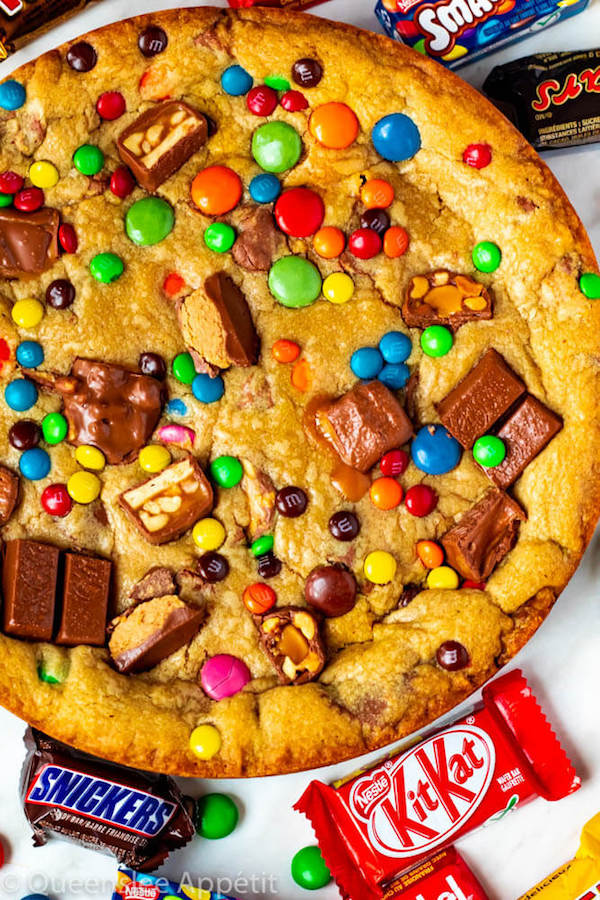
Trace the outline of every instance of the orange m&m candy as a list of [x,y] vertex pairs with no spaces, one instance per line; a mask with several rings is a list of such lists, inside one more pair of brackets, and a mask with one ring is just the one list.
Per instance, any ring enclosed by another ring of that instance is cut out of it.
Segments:
[[247,609],[254,615],[262,615],[272,608],[276,601],[276,593],[269,585],[259,582],[246,586],[243,592],[242,599]]
[[330,102],[317,107],[311,115],[309,122],[309,129],[314,138],[325,147],[333,149],[342,149],[351,145],[355,140],[358,134],[359,128],[358,120],[354,112],[346,104],[339,102]]
[[403,490],[400,484],[394,478],[388,477],[381,477],[374,480],[370,488],[369,495],[373,505],[379,509],[388,510],[396,507],[401,503],[403,495]]
[[163,292],[170,298],[174,298],[182,291],[185,286],[185,280],[177,273],[174,272],[167,275],[163,283]]
[[429,569],[433,569],[442,566],[444,559],[444,554],[442,549],[435,541],[425,540],[417,541],[416,547],[417,553],[424,566]]
[[298,357],[300,353],[300,348],[298,344],[288,339],[278,339],[273,343],[271,350],[273,358],[280,363],[285,363],[294,362]]
[[310,366],[306,359],[299,359],[294,365],[291,374],[291,382],[294,387],[301,392],[305,392],[309,390],[312,380],[312,374]]
[[406,251],[409,245],[409,236],[407,231],[401,226],[392,226],[385,231],[383,241],[383,248],[385,255],[391,258],[396,258],[402,256]]
[[223,214],[233,209],[240,200],[242,193],[242,183],[237,173],[227,166],[215,165],[206,168],[198,173],[192,181],[191,194],[194,203],[204,214],[214,216]]
[[362,186],[360,192],[360,197],[362,202],[366,208],[375,208],[380,209],[389,207],[392,203],[394,199],[394,189],[390,183],[382,179],[369,179]]
[[313,246],[317,254],[323,258],[328,259],[336,258],[343,252],[345,245],[345,235],[340,229],[332,226],[325,226],[317,231],[313,238]]

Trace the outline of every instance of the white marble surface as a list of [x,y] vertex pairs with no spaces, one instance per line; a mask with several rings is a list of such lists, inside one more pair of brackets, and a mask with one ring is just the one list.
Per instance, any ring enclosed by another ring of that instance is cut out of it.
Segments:
[[[545,624],[517,659],[543,702],[584,782],[580,791],[555,805],[538,799],[497,825],[463,839],[459,845],[494,900],[512,900],[575,852],[582,824],[600,808],[600,716],[598,700],[600,681],[600,542],[597,534],[576,575]],[[192,795],[219,789],[236,796],[243,808],[242,823],[230,838],[216,842],[195,841],[186,849],[172,855],[160,872],[174,878],[185,872],[217,882],[221,877],[220,890],[251,898],[281,897],[285,900],[305,900],[310,895],[293,885],[288,865],[295,850],[313,841],[309,825],[290,808],[310,779],[308,773],[260,780],[213,782],[188,781],[185,786]],[[0,709],[0,832],[8,860],[0,872],[0,899],[15,900],[33,891],[48,893],[53,900],[77,900],[83,898],[110,899],[116,866],[110,858],[58,841],[34,851],[17,796],[17,783],[23,755],[23,723]],[[546,158],[564,186],[600,253],[600,144],[585,148],[546,154]],[[579,16],[460,71],[464,77],[479,85],[493,64],[543,49],[574,49],[600,45],[600,0],[594,0],[590,8]],[[167,5],[166,0],[104,0],[21,51],[1,66],[3,78],[14,67],[59,43],[100,24]],[[313,9],[314,13],[380,30],[372,12],[372,0],[334,0]],[[357,761],[318,773],[324,780],[354,769]],[[320,900],[332,900],[339,895],[333,886],[316,893]]]

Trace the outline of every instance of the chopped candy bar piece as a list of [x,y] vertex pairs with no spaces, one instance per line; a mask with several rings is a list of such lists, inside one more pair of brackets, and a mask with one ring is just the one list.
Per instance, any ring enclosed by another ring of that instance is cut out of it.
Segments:
[[7,278],[39,275],[51,267],[58,257],[58,234],[60,219],[58,210],[46,207],[29,213],[10,208],[0,209],[0,276]]
[[117,148],[122,161],[130,168],[139,184],[150,192],[154,191],[189,159],[207,140],[207,119],[200,113],[182,101],[166,100],[149,108],[122,132],[117,141]]
[[170,465],[153,477],[127,490],[120,495],[119,502],[146,540],[153,544],[161,544],[177,539],[195,523],[213,508],[213,491],[204,474],[194,458],[190,456]]
[[4,618],[4,631],[8,634],[27,639],[42,641],[49,641],[52,637],[54,624],[59,556],[59,549],[50,545],[31,540],[16,539],[4,544],[2,575]]
[[238,221],[239,234],[232,248],[232,255],[235,262],[243,268],[249,271],[268,271],[279,248],[284,245],[284,238],[280,231],[276,228],[272,213],[264,207],[255,207],[249,206],[241,208]]
[[531,394],[527,394],[496,434],[503,442],[506,449],[504,460],[497,466],[485,469],[487,476],[500,488],[505,489],[519,477],[530,463],[558,433],[563,428],[561,418],[558,416]]
[[468,321],[490,319],[493,315],[493,302],[484,285],[467,276],[444,270],[437,270],[426,274],[414,276],[409,283],[402,309],[402,316],[408,327],[417,327],[423,329],[431,325],[444,325],[455,331]]
[[9,469],[0,464],[0,527],[8,522],[17,504],[19,493],[19,479],[17,475]]
[[343,462],[361,472],[366,472],[377,462],[384,453],[407,442],[413,433],[412,425],[403,408],[388,388],[378,381],[373,381],[366,384],[357,384],[336,401],[319,413],[318,426],[326,439],[331,443]]
[[136,583],[130,593],[130,598],[136,603],[177,592],[176,585],[172,572],[168,568],[156,566],[150,569],[141,580]]
[[448,565],[458,571],[463,578],[478,582],[486,581],[490,574],[512,548],[517,540],[520,522],[526,520],[526,515],[518,503],[502,491],[492,489],[473,507],[464,514],[457,523],[443,536],[441,541],[445,551]]
[[247,531],[249,539],[253,541],[270,532],[275,515],[275,505],[276,495],[275,488],[271,479],[266,473],[258,469],[248,460],[242,460],[244,474],[241,483],[241,487],[248,499],[250,519]]
[[61,621],[56,643],[68,646],[83,645],[103,646],[105,642],[106,626],[112,564],[109,560],[67,552],[65,556]]
[[304,609],[295,607],[282,607],[255,619],[262,644],[277,672],[280,682],[284,684],[301,684],[312,680],[318,676],[325,663],[325,655],[317,621],[313,615]]
[[109,648],[116,668],[123,674],[137,673],[151,668],[189,642],[196,634],[204,617],[203,610],[191,607],[175,595],[168,595],[151,599],[131,608],[111,622]]
[[526,391],[525,385],[509,366],[501,355],[492,348],[487,351],[476,365],[450,393],[436,406],[440,419],[449,432],[467,449],[471,447],[477,438],[488,432],[491,428],[512,406]]

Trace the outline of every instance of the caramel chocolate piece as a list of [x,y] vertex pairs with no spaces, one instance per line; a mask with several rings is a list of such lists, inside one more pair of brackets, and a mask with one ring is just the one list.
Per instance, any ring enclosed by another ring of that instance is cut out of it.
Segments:
[[75,646],[83,644],[95,646],[103,646],[105,642],[106,626],[112,564],[109,560],[68,552],[65,556],[61,620],[56,643],[67,646]]
[[248,539],[252,542],[271,531],[275,515],[276,490],[273,482],[266,472],[258,469],[248,459],[241,459],[244,472],[240,486],[246,495],[248,502],[250,518],[247,530]]
[[4,466],[0,465],[0,527],[8,522],[17,504],[19,493],[19,477],[9,469]]
[[467,449],[471,448],[477,438],[490,431],[492,427],[513,405],[526,391],[525,385],[496,350],[491,347],[475,366],[462,380],[436,407],[441,421],[450,433]]
[[59,549],[50,545],[32,540],[17,539],[6,542],[4,547],[2,577],[4,608],[4,631],[8,634],[23,638],[40,641],[51,641],[54,626],[59,558]]
[[208,129],[206,117],[183,101],[166,100],[152,106],[143,113],[122,132],[117,141],[117,150],[122,160],[131,170],[138,183],[149,192],[153,192],[188,160],[206,142]]
[[110,628],[111,632],[109,649],[116,668],[124,675],[148,670],[189,642],[198,631],[205,613],[200,609],[190,607],[174,594],[153,598],[134,607],[112,621]]
[[262,617],[255,617],[261,643],[275,668],[281,684],[301,684],[315,679],[322,670],[325,663],[325,655],[316,618],[305,609],[297,607],[283,607],[269,613]]
[[12,208],[0,209],[0,276],[7,278],[39,275],[49,269],[58,258],[58,233],[60,218],[57,209],[43,208],[33,212],[22,212]]
[[129,595],[130,598],[136,603],[162,596],[173,594],[177,592],[175,580],[170,569],[158,566],[152,568],[144,575],[142,579],[135,584]]
[[178,310],[179,321],[185,341],[208,365],[223,369],[233,365],[248,367],[258,362],[259,341],[245,297],[232,279],[222,272],[217,272],[205,280],[204,286],[187,296],[181,303]]
[[213,492],[210,484],[194,458],[190,456],[173,463],[151,478],[123,492],[119,498],[119,503],[146,540],[152,544],[162,544],[177,539],[199,519],[210,511],[213,505]]
[[527,394],[498,431],[497,435],[504,442],[506,450],[505,458],[498,466],[486,468],[485,471],[489,478],[501,489],[505,489],[519,477],[530,463],[558,433],[563,427],[562,419],[531,394]]
[[370,469],[384,453],[407,442],[413,433],[412,425],[403,408],[388,388],[379,381],[373,381],[366,384],[359,383],[328,407],[318,413],[318,426],[326,439],[330,441],[342,461],[347,465],[363,473]]
[[279,248],[284,242],[282,233],[276,228],[271,211],[263,206],[251,206],[241,209],[237,223],[238,235],[231,252],[234,260],[239,266],[249,271],[268,271]]
[[473,507],[464,514],[458,522],[441,539],[446,555],[447,563],[461,574],[463,578],[478,582],[485,581],[514,545],[517,540],[520,522],[526,520],[526,514],[516,501],[503,491],[495,490],[490,491]]
[[408,327],[417,327],[423,329],[431,325],[443,325],[455,331],[468,321],[490,319],[493,315],[493,307],[492,300],[484,285],[467,276],[445,270],[437,270],[426,274],[414,276],[409,282],[402,308],[402,316]]

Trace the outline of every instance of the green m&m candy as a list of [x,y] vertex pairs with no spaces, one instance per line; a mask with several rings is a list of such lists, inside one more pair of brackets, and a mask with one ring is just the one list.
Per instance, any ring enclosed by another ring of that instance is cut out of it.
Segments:
[[231,488],[237,485],[241,480],[243,476],[243,468],[241,462],[235,457],[227,455],[223,455],[214,459],[210,466],[211,474],[216,483],[220,486],[226,488]]
[[493,435],[484,435],[477,440],[473,446],[473,458],[482,466],[488,468],[497,466],[504,460],[506,453],[506,449],[503,441],[499,438]]
[[453,336],[449,329],[440,325],[431,325],[423,330],[420,341],[423,352],[427,355],[435,358],[444,356],[450,351],[453,345]]
[[100,148],[94,145],[88,144],[84,144],[79,147],[73,155],[73,163],[76,169],[82,174],[88,176],[92,176],[100,172],[104,164],[104,155]]
[[69,657],[58,647],[47,645],[41,652],[42,654],[37,666],[37,672],[39,680],[47,684],[54,685],[63,683],[66,679],[68,675],[70,666]]
[[274,74],[265,77],[264,82],[267,86],[277,91],[285,91],[289,90],[291,86],[289,80],[280,75]]
[[259,126],[253,134],[251,147],[253,156],[259,166],[268,172],[281,173],[293,167],[299,160],[302,150],[302,141],[297,131],[287,123],[279,121],[272,121]]
[[221,793],[212,793],[200,797],[197,803],[194,820],[197,833],[202,837],[212,840],[224,838],[233,832],[239,820],[239,811],[234,801],[226,795]]
[[96,255],[90,262],[90,271],[93,277],[98,281],[102,283],[110,283],[119,278],[124,269],[124,265],[121,259],[114,253],[107,252]]
[[178,354],[173,360],[172,365],[173,376],[181,383],[189,385],[193,382],[197,374],[192,357],[188,352]]
[[274,539],[272,535],[263,535],[255,540],[250,547],[252,554],[256,557],[260,557],[273,550],[274,544]]
[[592,272],[587,272],[582,274],[579,280],[579,287],[582,293],[589,299],[595,300],[600,298],[600,275]]
[[13,200],[13,195],[6,193],[0,193],[0,208],[8,207],[12,204]]
[[57,444],[64,440],[68,431],[68,424],[66,418],[61,414],[57,412],[53,412],[46,415],[43,419],[41,424],[44,441],[52,445]]
[[271,267],[268,278],[269,289],[277,301],[284,306],[291,308],[300,308],[312,304],[320,294],[322,281],[320,273],[313,263],[299,256],[284,256],[275,261]]
[[495,243],[488,241],[484,241],[476,244],[472,251],[472,260],[475,267],[481,272],[490,273],[494,271],[499,267],[502,257],[500,249]]
[[207,228],[204,233],[204,240],[207,247],[212,251],[222,253],[228,251],[233,245],[235,241],[235,232],[233,228],[226,223],[218,222],[213,222]]
[[160,242],[172,231],[174,223],[174,212],[169,203],[158,197],[145,197],[132,204],[125,216],[125,226],[128,237],[139,246],[151,246]]
[[292,859],[291,868],[292,877],[299,886],[308,890],[315,890],[325,887],[331,880],[331,874],[322,856],[318,846],[307,846],[298,851]]

